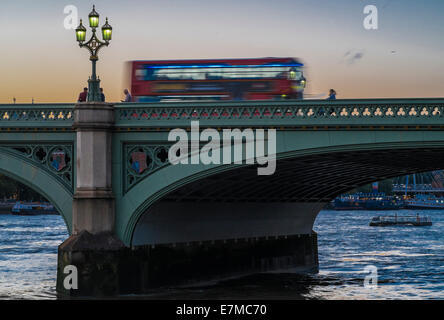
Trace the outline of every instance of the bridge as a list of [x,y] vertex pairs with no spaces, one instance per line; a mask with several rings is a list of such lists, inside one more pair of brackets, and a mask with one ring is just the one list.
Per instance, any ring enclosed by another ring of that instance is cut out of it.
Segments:
[[[0,105],[0,172],[17,180],[41,193],[56,207],[65,221],[71,236],[59,247],[57,291],[66,295],[134,293],[143,292],[153,286],[196,278],[239,274],[296,267],[303,271],[317,271],[317,236],[312,230],[317,215],[324,205],[342,193],[372,182],[404,175],[444,169],[441,159],[444,155],[444,99],[389,99],[385,100],[287,101],[150,103],[112,104],[95,103],[67,104]],[[257,164],[170,164],[168,154],[174,143],[167,138],[172,129],[182,128],[189,132],[192,121],[199,121],[200,131],[210,127],[220,132],[227,128],[276,129],[276,170],[273,175],[257,175]],[[67,264],[79,267],[79,290],[63,288],[64,268]]]
[[398,193],[410,194],[427,193],[427,194],[434,193],[444,193],[444,188],[434,187],[433,185],[429,184],[419,184],[415,186],[408,186],[396,184],[397,185],[393,185],[393,192]]

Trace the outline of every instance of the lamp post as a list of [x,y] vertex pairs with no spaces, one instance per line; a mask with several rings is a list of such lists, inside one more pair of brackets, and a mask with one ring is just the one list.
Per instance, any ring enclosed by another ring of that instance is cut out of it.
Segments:
[[89,23],[92,30],[92,35],[89,41],[85,42],[86,34],[86,29],[83,25],[81,19],[79,25],[76,30],[76,37],[80,47],[84,47],[88,49],[90,53],[90,60],[92,63],[92,74],[88,82],[88,102],[101,102],[100,85],[100,79],[97,78],[96,71],[96,63],[98,60],[98,53],[100,49],[104,46],[108,46],[112,38],[112,27],[108,23],[108,18],[106,18],[106,22],[102,28],[102,37],[103,41],[99,40],[96,34],[96,30],[99,24],[99,14],[95,10],[95,6],[93,6],[93,10],[89,15]]

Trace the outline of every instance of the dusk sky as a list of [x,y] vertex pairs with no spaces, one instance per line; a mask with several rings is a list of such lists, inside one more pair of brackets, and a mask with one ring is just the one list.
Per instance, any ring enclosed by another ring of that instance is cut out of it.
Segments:
[[[314,97],[327,93],[330,88],[336,89],[339,98],[428,97],[444,97],[444,1],[440,0],[273,0],[226,0],[222,1],[206,0],[128,0],[124,1],[104,0],[0,0],[1,55],[0,66],[0,103],[11,103],[14,96],[18,103],[30,103],[33,97],[37,103],[52,102],[75,102],[91,72],[88,50],[79,48],[75,38],[75,32],[64,28],[64,6],[73,5],[79,9],[79,18],[86,19],[94,3],[101,16],[100,27],[108,16],[113,29],[113,39],[110,46],[99,53],[98,71],[108,101],[120,101],[123,97],[124,62],[129,60],[279,57],[298,57],[306,64],[305,74],[308,82],[307,93]],[[379,30],[367,30],[362,26],[365,15],[362,11],[366,5],[376,5],[379,12]]]

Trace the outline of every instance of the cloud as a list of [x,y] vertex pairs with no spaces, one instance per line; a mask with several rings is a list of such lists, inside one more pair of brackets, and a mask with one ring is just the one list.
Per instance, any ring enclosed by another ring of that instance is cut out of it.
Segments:
[[364,53],[363,51],[359,51],[349,50],[344,54],[343,59],[342,63],[343,62],[345,62],[347,65],[351,65],[362,59],[364,57]]

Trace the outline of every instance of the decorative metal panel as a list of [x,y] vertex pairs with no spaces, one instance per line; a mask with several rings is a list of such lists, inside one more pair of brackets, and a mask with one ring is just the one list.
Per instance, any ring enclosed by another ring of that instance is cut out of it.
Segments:
[[17,156],[23,160],[28,162],[40,169],[45,171],[60,181],[69,191],[74,192],[74,159],[73,144],[30,144],[1,144],[0,147],[2,151]]

